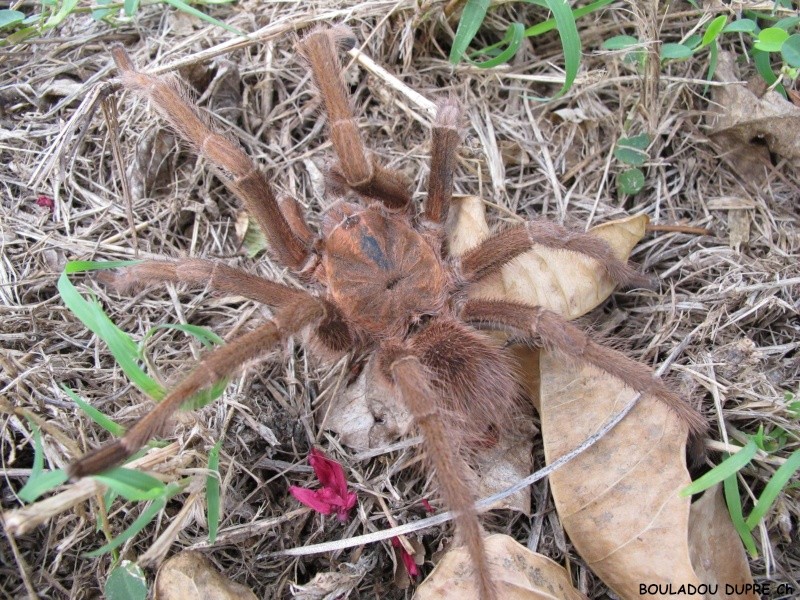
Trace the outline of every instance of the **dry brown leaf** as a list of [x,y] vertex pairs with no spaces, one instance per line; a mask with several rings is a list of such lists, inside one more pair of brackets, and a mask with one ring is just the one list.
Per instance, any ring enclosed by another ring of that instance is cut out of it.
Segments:
[[709,590],[717,592],[706,594],[706,600],[713,600],[725,598],[741,598],[751,600],[757,599],[758,595],[753,592],[742,595],[727,594],[724,592],[744,589],[743,585],[754,584],[746,554],[739,537],[732,523],[723,495],[722,486],[718,485],[705,491],[701,498],[694,502],[691,507],[689,527],[689,545],[690,553],[695,570],[702,581],[709,586],[718,586]]
[[[615,288],[615,284],[603,269],[598,268],[597,261],[571,252],[558,251],[538,246],[516,258],[504,267],[499,277],[489,278],[477,286],[471,297],[493,298],[541,306],[554,311],[569,319],[574,319],[590,311],[606,300]],[[454,200],[449,219],[451,253],[457,256],[475,246],[489,235],[483,202],[478,197],[466,197]],[[626,261],[635,246],[643,237],[649,220],[646,215],[635,215],[593,227],[590,232],[608,243],[618,258]]]
[[370,361],[355,381],[343,389],[333,400],[333,407],[319,415],[324,418],[325,427],[337,433],[342,444],[359,451],[382,447],[392,443],[411,430],[413,420],[408,410],[397,398],[392,389],[386,386],[382,378],[375,375],[375,371]]
[[374,555],[362,555],[356,564],[346,563],[341,563],[337,571],[331,572],[317,573],[311,581],[304,585],[292,584],[291,589],[292,598],[296,600],[335,600],[348,597],[368,572],[374,568],[376,562]]
[[[644,396],[625,419],[591,448],[550,476],[550,485],[561,522],[581,556],[598,576],[622,598],[639,597],[639,584],[676,583],[698,585],[700,581],[692,568],[687,541],[690,499],[680,497],[677,492],[691,482],[684,463],[686,432],[672,412],[662,402]],[[542,351],[541,356],[541,413],[545,452],[548,464],[575,448],[628,403],[636,393],[619,381],[592,367],[572,364],[561,355]]]
[[[702,579],[695,573],[687,541],[690,506],[688,499],[679,497],[677,492],[691,482],[684,463],[686,434],[674,415],[664,404],[645,396],[627,418],[598,443],[551,476],[550,482],[559,516],[572,541],[594,572],[623,598],[640,597],[640,584],[669,583],[698,585],[732,577],[722,563],[710,566],[716,575],[703,571]],[[548,464],[577,446],[630,401],[635,393],[615,379],[592,367],[579,365],[557,353],[514,348],[515,357],[525,376],[523,382],[535,403],[539,397],[546,457]],[[569,253],[536,248],[505,267],[499,277],[484,283],[479,295],[544,306],[571,320],[600,305],[614,289],[613,283],[595,261]],[[469,198],[458,201],[452,222],[457,227],[456,248],[462,252],[488,236],[481,200]],[[625,261],[646,230],[647,216],[638,216],[607,223],[591,231],[607,241],[618,258]],[[710,541],[732,528],[727,512],[719,518],[728,523],[708,525]],[[698,540],[698,560],[711,561]],[[741,552],[738,537],[728,543]],[[749,574],[746,560],[737,566]]]
[[[499,597],[505,600],[527,600],[548,599],[577,600],[587,598],[572,586],[569,574],[560,566],[548,558],[533,552],[506,535],[496,534],[485,539],[491,572],[498,585]],[[415,600],[434,600],[475,598],[478,594],[474,588],[473,566],[468,554],[462,546],[447,552],[427,579],[420,586],[414,596]]]
[[220,574],[213,565],[203,554],[193,551],[184,551],[172,557],[163,563],[157,574],[155,585],[155,600],[184,600],[188,598],[202,598],[206,600],[256,600],[255,594],[247,587],[232,581]]
[[[724,150],[726,158],[730,160],[745,181],[762,182],[766,180],[767,170],[771,167],[770,152],[787,159],[796,166],[800,166],[800,139],[795,132],[800,131],[800,108],[773,90],[760,97],[741,83],[716,87],[714,93],[715,114],[710,123],[713,139]],[[719,81],[732,83],[740,81],[735,68],[735,57],[727,52],[720,52],[715,76]]]

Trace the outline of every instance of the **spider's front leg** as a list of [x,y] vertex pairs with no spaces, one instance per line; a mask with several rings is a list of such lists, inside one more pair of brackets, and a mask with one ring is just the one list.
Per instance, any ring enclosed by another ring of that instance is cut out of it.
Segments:
[[464,280],[469,283],[475,282],[497,271],[511,260],[538,245],[557,250],[564,250],[582,254],[596,260],[616,283],[623,285],[647,285],[649,280],[623,261],[619,260],[613,253],[610,246],[603,240],[590,234],[571,230],[548,220],[536,219],[501,230],[494,234],[461,257],[461,270]]
[[442,496],[448,507],[456,513],[456,525],[463,542],[466,546],[475,569],[480,600],[496,600],[497,592],[490,572],[480,523],[474,507],[474,494],[467,484],[468,467],[459,452],[458,439],[446,425],[443,404],[439,389],[433,382],[433,375],[414,353],[398,344],[386,343],[382,346],[379,356],[379,362],[385,375],[398,389],[403,402],[409,410],[428,445],[426,454],[436,473]]
[[299,43],[299,51],[309,64],[328,116],[330,137],[339,162],[338,167],[330,174],[334,179],[343,178],[347,186],[364,195],[380,201],[391,209],[404,209],[409,206],[411,199],[408,183],[403,175],[396,171],[384,167],[368,154],[360,135],[342,77],[342,68],[337,52],[337,46],[353,47],[354,41],[352,30],[341,25],[333,28],[316,28]]
[[125,86],[142,97],[151,100],[155,107],[170,123],[185,141],[189,143],[215,166],[221,179],[242,201],[269,241],[270,249],[281,263],[297,271],[301,270],[310,254],[309,246],[289,223],[277,200],[269,182],[236,142],[215,131],[207,118],[201,114],[197,108],[186,100],[186,93],[174,79],[153,76],[137,71],[123,47],[117,46],[112,49],[112,54]]
[[592,365],[612,375],[634,390],[654,396],[669,406],[686,426],[693,437],[704,434],[707,428],[706,420],[669,388],[645,366],[629,358],[620,352],[594,342],[582,331],[555,313],[544,308],[501,301],[469,300],[462,309],[461,318],[477,328],[504,331],[519,339],[533,344],[556,349],[568,355]]
[[76,478],[101,472],[120,463],[137,451],[150,439],[162,431],[169,417],[185,402],[198,392],[231,375],[245,364],[264,355],[275,347],[281,339],[296,333],[308,326],[323,321],[326,316],[326,307],[322,302],[307,294],[303,298],[277,312],[273,320],[225,345],[210,352],[184,380],[176,387],[151,411],[130,428],[124,436],[103,447],[88,453],[68,466],[70,476]]

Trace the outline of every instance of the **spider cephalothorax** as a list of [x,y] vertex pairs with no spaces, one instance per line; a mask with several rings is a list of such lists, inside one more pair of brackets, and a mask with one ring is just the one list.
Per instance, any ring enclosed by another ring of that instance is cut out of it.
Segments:
[[175,81],[139,73],[121,48],[112,51],[126,87],[147,98],[190,144],[210,161],[225,183],[241,200],[266,235],[273,257],[309,284],[309,291],[300,290],[220,264],[198,259],[142,262],[111,278],[118,289],[158,282],[185,282],[243,296],[273,307],[273,319],[210,354],[152,411],[132,427],[124,437],[77,460],[69,469],[73,477],[96,473],[124,460],[160,431],[171,413],[193,394],[274,348],[283,338],[307,331],[312,347],[327,356],[373,353],[376,358],[368,363],[392,387],[411,413],[427,444],[427,454],[437,474],[443,498],[457,514],[457,526],[471,554],[482,599],[495,597],[465,464],[459,452],[463,442],[507,423],[517,397],[513,363],[486,330],[501,330],[531,344],[548,346],[604,370],[633,388],[667,402],[694,434],[704,430],[704,420],[642,365],[613,350],[592,342],[583,332],[546,309],[507,302],[469,299],[469,288],[536,244],[581,253],[598,261],[619,284],[636,280],[635,271],[617,259],[602,240],[541,220],[501,230],[458,259],[448,254],[443,230],[450,203],[460,120],[459,105],[451,98],[440,103],[432,129],[431,171],[422,211],[416,212],[403,176],[380,165],[364,148],[341,79],[336,46],[352,36],[347,28],[316,29],[300,42],[300,51],[309,64],[325,105],[336,161],[328,172],[328,201],[335,201],[322,219],[319,235],[312,232],[296,200],[277,201],[270,183],[237,144],[215,130],[194,106],[188,103]]

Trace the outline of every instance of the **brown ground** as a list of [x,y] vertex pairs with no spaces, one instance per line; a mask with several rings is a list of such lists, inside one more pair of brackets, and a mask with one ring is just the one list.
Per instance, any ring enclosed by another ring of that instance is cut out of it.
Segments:
[[[646,212],[656,224],[686,224],[710,229],[711,236],[651,233],[634,253],[633,260],[660,280],[657,290],[619,293],[589,317],[588,325],[654,366],[691,332],[693,336],[671,368],[683,391],[704,406],[716,440],[723,422],[731,441],[740,444],[760,427],[794,431],[789,445],[772,456],[783,460],[798,448],[800,428],[787,409],[783,394],[799,390],[798,327],[800,232],[798,172],[778,156],[765,184],[744,176],[708,142],[705,114],[711,104],[703,94],[707,55],[663,67],[657,95],[643,96],[644,81],[617,56],[598,51],[603,39],[642,28],[627,9],[579,21],[585,56],[578,84],[561,100],[540,105],[532,97],[554,94],[557,87],[537,76],[559,76],[560,46],[554,33],[525,44],[508,68],[486,71],[446,62],[457,19],[442,16],[443,2],[392,1],[272,3],[244,1],[211,12],[239,29],[262,32],[256,41],[228,50],[218,46],[235,36],[159,5],[142,9],[132,21],[114,28],[75,14],[60,29],[24,45],[0,50],[0,184],[2,188],[2,267],[0,277],[3,510],[20,506],[15,496],[33,464],[30,428],[23,415],[36,415],[43,427],[48,465],[54,469],[105,438],[58,388],[64,384],[122,423],[139,413],[144,400],[124,379],[106,348],[64,306],[54,285],[66,261],[191,256],[226,258],[268,277],[292,280],[269,260],[244,258],[235,230],[239,207],[215,177],[164,133],[143,104],[120,94],[117,135],[132,181],[133,233],[105,118],[83,101],[115,75],[106,49],[116,41],[128,46],[136,63],[165,71],[175,66],[277,182],[277,187],[319,213],[318,169],[329,149],[307,74],[293,52],[294,31],[315,22],[345,21],[355,29],[365,52],[404,83],[430,99],[453,92],[468,109],[469,128],[456,182],[457,192],[482,195],[496,221],[516,215],[546,217],[581,228],[627,214]],[[295,345],[279,358],[233,381],[223,401],[180,420],[186,468],[203,467],[207,448],[225,431],[223,453],[226,499],[222,528],[278,517],[297,507],[285,489],[304,478],[306,453],[313,442],[334,449],[337,441],[318,431],[308,411],[339,377],[322,377]],[[219,568],[263,597],[290,597],[289,586],[363,555],[375,563],[352,597],[402,598],[408,594],[394,587],[389,544],[376,544],[335,555],[275,557],[277,550],[365,533],[387,526],[379,504],[372,498],[346,526],[305,513],[206,553]],[[80,556],[105,541],[96,528],[95,503],[81,503],[13,542],[0,541],[0,591],[4,597],[22,597],[28,584],[44,598],[86,598],[99,596],[111,558],[89,559]],[[429,129],[424,113],[382,80],[354,65],[347,72],[370,146],[390,165],[408,172],[423,193]],[[228,336],[262,319],[265,311],[250,303],[172,288],[121,297],[88,282],[114,321],[138,340],[153,324],[191,322]],[[352,462],[350,480],[384,498],[393,514],[405,520],[419,516],[417,498],[436,496],[415,460],[415,447]],[[751,564],[756,579],[795,582],[800,578],[800,487],[783,492],[764,525],[755,531],[763,556]],[[570,567],[576,585],[592,597],[609,596],[568,543],[556,519],[547,519],[540,537],[530,540],[530,519],[496,512],[486,523]],[[616,138],[645,130],[656,127],[644,192],[621,202],[612,183],[621,166],[610,157]],[[149,360],[167,383],[199,355],[199,344],[163,329],[148,341]],[[543,18],[539,8],[516,5],[495,10],[476,45],[496,41],[511,17],[530,24]],[[681,3],[658,23],[662,40],[677,41],[699,21],[689,4]],[[207,530],[200,509],[191,512],[172,550],[202,542]],[[743,480],[757,496],[777,465],[759,460],[742,472]],[[171,520],[160,519],[123,549],[126,557],[142,555]],[[432,552],[451,531],[447,527],[426,531],[423,541]],[[139,513],[137,508],[109,515],[116,532]],[[555,112],[562,108],[583,113],[578,125]],[[42,194],[55,199],[54,211],[36,205]],[[183,495],[167,506],[169,517],[181,510]],[[269,427],[279,443],[271,446],[259,425]]]

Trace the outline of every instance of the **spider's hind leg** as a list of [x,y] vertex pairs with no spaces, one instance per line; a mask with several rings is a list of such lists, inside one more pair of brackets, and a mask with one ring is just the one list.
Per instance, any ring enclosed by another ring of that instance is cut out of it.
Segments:
[[316,28],[303,38],[298,46],[300,54],[308,61],[316,84],[322,98],[328,117],[330,137],[338,160],[330,175],[333,185],[345,185],[363,195],[378,200],[391,209],[406,209],[411,201],[408,183],[403,175],[396,171],[381,166],[367,151],[361,138],[342,77],[342,67],[337,52],[337,47],[352,47],[355,42],[352,31],[342,25],[331,28]]
[[615,377],[634,390],[652,395],[667,405],[686,426],[692,436],[703,435],[707,429],[707,423],[704,417],[675,393],[646,366],[611,348],[596,343],[578,328],[554,312],[539,306],[529,306],[510,302],[486,300],[468,300],[459,317],[477,328],[504,331],[519,339],[535,345],[553,348],[604,371]]

